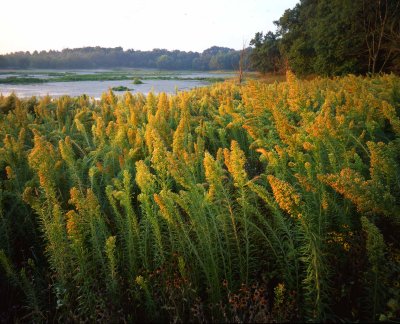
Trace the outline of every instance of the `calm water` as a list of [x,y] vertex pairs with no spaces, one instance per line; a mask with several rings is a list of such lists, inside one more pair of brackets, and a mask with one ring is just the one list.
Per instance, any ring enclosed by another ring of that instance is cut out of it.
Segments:
[[[130,88],[132,93],[136,93],[140,92],[146,94],[152,91],[155,93],[163,92],[170,93],[175,93],[176,91],[187,90],[209,84],[208,82],[198,81],[174,80],[144,80],[144,84],[136,85],[132,84],[132,81],[126,80],[119,81],[88,81],[66,82],[52,82],[40,84],[12,85],[0,84],[0,93],[7,96],[13,92],[19,97],[44,96],[49,95],[53,97],[56,97],[64,95],[75,96],[79,96],[83,94],[96,98],[100,98],[102,94],[107,91],[112,87],[123,86]],[[114,92],[117,93],[125,93],[123,92]]]
[[[61,95],[78,96],[85,94],[96,99],[100,98],[102,94],[113,87],[122,86],[128,87],[132,93],[136,93],[140,92],[146,94],[152,91],[155,93],[165,92],[171,94],[177,91],[187,90],[198,87],[205,86],[210,82],[193,80],[143,80],[144,84],[134,85],[131,80],[118,80],[116,81],[84,81],[62,82],[51,82],[40,84],[22,84],[18,85],[6,84],[0,84],[0,94],[8,95],[13,92],[19,97],[44,96],[49,95],[53,97],[63,96]],[[232,74],[205,72],[171,72],[168,76],[186,77],[190,78],[201,77],[208,77],[206,78],[232,76]],[[33,72],[28,74],[31,77],[45,77],[50,78],[51,76],[44,76]],[[5,73],[0,75],[1,79],[12,75],[16,77],[16,74],[7,74]],[[87,71],[74,71],[74,73],[82,73],[89,74]],[[117,94],[122,94],[125,92],[114,92]]]

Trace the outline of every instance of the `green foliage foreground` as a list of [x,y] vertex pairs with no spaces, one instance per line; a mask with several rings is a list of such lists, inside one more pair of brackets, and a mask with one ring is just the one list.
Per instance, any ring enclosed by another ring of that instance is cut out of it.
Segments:
[[21,100],[13,96],[0,98],[0,138],[0,320],[51,321],[223,321],[227,322],[392,320],[399,319],[400,248],[398,234],[400,223],[400,79],[394,75],[372,78],[348,77],[337,79],[298,80],[289,72],[287,82],[268,84],[253,81],[241,86],[225,83],[168,96],[161,94],[115,96],[111,91],[98,102],[83,96]]

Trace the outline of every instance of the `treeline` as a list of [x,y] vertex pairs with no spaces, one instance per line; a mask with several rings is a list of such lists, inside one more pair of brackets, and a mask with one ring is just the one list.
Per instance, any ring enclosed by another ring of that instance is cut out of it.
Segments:
[[257,33],[251,43],[255,48],[252,54],[252,64],[255,69],[264,72],[275,72],[289,68],[299,75],[308,75],[312,74],[325,75],[343,75],[349,73],[364,74],[369,73],[400,72],[400,0],[302,0],[292,9],[286,10],[280,19],[274,22],[277,27],[276,32]]
[[0,68],[19,68],[24,69],[33,68],[42,69],[97,68],[113,68],[120,67],[143,68],[152,68],[176,70],[233,70],[239,68],[240,51],[224,47],[214,46],[205,50],[201,53],[180,51],[179,50],[169,51],[165,49],[154,49],[151,51],[143,51],[131,49],[124,51],[122,47],[111,48],[93,47],[88,47],[72,49],[64,49],[60,51],[49,50],[51,51],[17,52],[0,56]]

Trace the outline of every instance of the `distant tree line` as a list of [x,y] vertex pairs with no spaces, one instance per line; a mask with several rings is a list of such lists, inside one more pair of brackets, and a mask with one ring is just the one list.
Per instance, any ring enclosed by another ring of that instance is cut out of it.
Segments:
[[359,74],[389,72],[400,73],[400,0],[302,0],[292,9],[287,9],[278,21],[273,22],[277,27],[277,32],[257,33],[250,43],[254,47],[251,58],[253,68],[262,72],[276,72],[289,68],[299,75],[305,75],[314,74],[330,76],[351,73]]
[[4,55],[0,55],[0,68],[37,69],[59,69],[82,68],[88,69],[93,68],[111,68],[120,67],[143,68],[154,68],[172,70],[234,70],[239,68],[240,55],[240,51],[224,47],[214,46],[205,50],[201,53],[180,51],[179,50],[169,51],[165,49],[154,49],[151,51],[143,51],[130,49],[124,51],[122,47],[111,48],[93,47],[88,47],[72,49],[65,49],[61,51],[49,50],[51,51],[17,52]]

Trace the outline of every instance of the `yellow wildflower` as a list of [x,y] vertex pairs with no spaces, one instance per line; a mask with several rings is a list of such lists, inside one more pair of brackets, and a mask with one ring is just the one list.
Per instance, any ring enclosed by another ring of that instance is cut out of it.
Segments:
[[259,138],[258,134],[258,130],[257,128],[246,124],[242,126],[254,140],[258,139]]
[[11,167],[10,166],[6,166],[5,170],[6,172],[7,177],[8,179],[12,179],[16,176],[15,175]]
[[307,177],[298,173],[296,173],[295,176],[298,181],[303,188],[308,192],[316,192],[316,188],[310,183]]
[[205,156],[203,162],[205,170],[205,173],[206,179],[210,186],[209,188],[208,195],[209,198],[213,198],[218,189],[222,187],[222,183],[221,178],[222,180],[223,173],[222,169],[217,161],[215,161],[211,155],[207,152],[206,151]]
[[290,184],[277,178],[270,174],[267,178],[272,188],[275,199],[279,205],[281,209],[289,213],[291,216],[296,217],[298,216],[298,208],[301,202],[301,197]]
[[227,149],[224,150],[225,163],[229,171],[232,175],[235,182],[235,186],[242,187],[247,181],[247,174],[245,170],[245,166],[246,160],[244,153],[240,148],[239,144],[233,140],[231,143],[231,152]]
[[310,151],[316,148],[315,147],[314,145],[313,145],[309,142],[304,142],[303,144],[303,148],[308,151]]
[[321,207],[322,205],[323,210],[328,210],[329,205],[328,202],[326,195],[324,195],[321,202]]
[[70,211],[66,213],[66,217],[67,221],[66,224],[66,228],[68,236],[72,237],[76,235],[78,231],[77,226],[77,216],[78,216],[74,210],[70,210]]
[[154,194],[154,199],[160,209],[161,216],[168,222],[171,223],[173,222],[173,217],[169,211],[166,205],[164,200],[160,195],[156,194]]
[[155,177],[150,171],[148,167],[144,162],[145,161],[139,160],[141,161],[136,162],[136,175],[135,180],[142,192],[148,193],[154,190],[155,186]]

